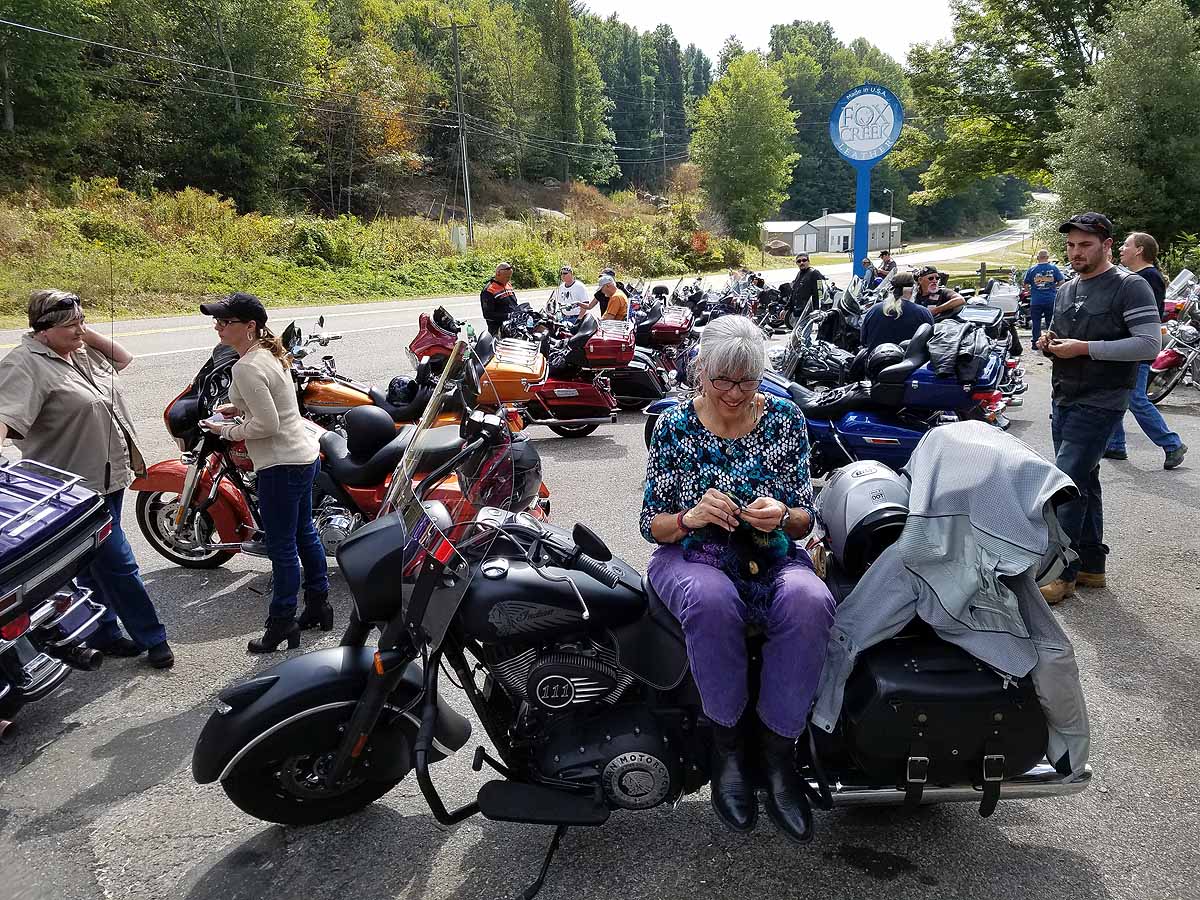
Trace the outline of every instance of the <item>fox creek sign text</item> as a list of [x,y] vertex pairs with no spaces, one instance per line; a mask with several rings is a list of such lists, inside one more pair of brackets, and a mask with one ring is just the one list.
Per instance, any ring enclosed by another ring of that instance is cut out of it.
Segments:
[[[902,130],[904,117],[903,109],[897,97],[885,87],[867,83],[851,89],[838,100],[830,116],[830,135],[836,151],[856,169],[855,222],[851,260],[855,274],[861,277],[866,269],[862,263],[869,249],[869,219],[871,204],[871,168],[893,148]],[[894,224],[889,219],[887,228],[891,229]]]
[[831,138],[838,153],[851,162],[877,161],[891,150],[899,136],[903,123],[903,111],[898,99],[886,88],[876,85],[865,84],[847,91],[838,102],[830,119]]

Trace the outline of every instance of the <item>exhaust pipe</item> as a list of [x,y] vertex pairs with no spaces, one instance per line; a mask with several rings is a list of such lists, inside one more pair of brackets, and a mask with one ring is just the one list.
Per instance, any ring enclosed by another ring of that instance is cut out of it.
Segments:
[[607,417],[579,418],[564,419],[554,418],[534,418],[526,414],[529,424],[540,425],[566,425],[570,426],[579,425],[594,425],[613,424],[617,421],[616,412]]
[[47,648],[48,653],[75,669],[82,671],[94,671],[100,669],[104,657],[101,651],[81,645],[71,647],[59,648]]
[[[1083,792],[1090,784],[1093,772],[1090,766],[1085,766],[1084,772],[1075,780],[1069,780],[1048,764],[1043,762],[1022,775],[1001,782],[1001,799],[1033,799],[1074,795]],[[835,807],[870,806],[890,806],[903,805],[906,792],[893,786],[881,787],[847,785],[838,783],[830,789]],[[954,785],[944,786],[927,784],[922,794],[922,805],[937,803],[980,803],[983,792],[972,785]]]
[[9,739],[15,735],[17,728],[16,724],[10,720],[0,719],[0,742]]

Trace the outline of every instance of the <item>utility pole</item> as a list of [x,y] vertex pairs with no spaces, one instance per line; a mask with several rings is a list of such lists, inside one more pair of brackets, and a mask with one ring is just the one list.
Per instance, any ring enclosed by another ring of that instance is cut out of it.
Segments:
[[665,113],[665,99],[660,112],[660,117],[662,140],[662,174],[663,190],[666,191],[667,177],[666,146]]
[[474,28],[479,26],[474,23],[461,25],[452,20],[450,26],[434,26],[443,31],[448,27],[451,32],[455,69],[455,90],[460,149],[460,158],[464,184],[464,195],[469,244],[474,245],[473,222],[464,113],[458,33],[459,28]]
[[884,188],[883,192],[889,195],[889,211],[888,234],[888,251],[890,256],[892,248],[892,242],[894,211],[894,193],[892,189]]

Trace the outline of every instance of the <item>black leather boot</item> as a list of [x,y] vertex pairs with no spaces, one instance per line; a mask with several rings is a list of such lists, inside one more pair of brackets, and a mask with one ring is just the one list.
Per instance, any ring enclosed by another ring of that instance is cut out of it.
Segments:
[[767,782],[766,811],[769,817],[785,836],[796,843],[808,843],[813,837],[813,822],[811,806],[801,783],[801,777],[796,768],[794,755],[795,739],[783,737],[764,727],[762,731],[762,743],[765,773]]
[[334,611],[326,592],[306,592],[304,596],[304,609],[296,622],[301,630],[307,630],[319,626],[321,631],[326,632],[332,630],[333,625]]
[[293,616],[287,618],[268,618],[266,622],[266,629],[263,637],[253,639],[248,642],[248,652],[257,654],[268,653],[276,651],[281,643],[286,641],[288,649],[297,649],[300,644],[300,629]]
[[714,810],[727,827],[738,832],[748,832],[754,828],[758,816],[757,800],[747,772],[746,757],[743,737],[739,729],[713,724],[713,737],[714,741],[711,786],[711,800]]

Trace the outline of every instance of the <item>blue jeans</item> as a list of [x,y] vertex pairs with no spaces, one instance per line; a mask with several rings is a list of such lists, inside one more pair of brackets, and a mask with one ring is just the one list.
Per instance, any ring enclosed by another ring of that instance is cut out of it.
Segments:
[[1032,342],[1035,346],[1043,328],[1049,329],[1052,321],[1054,305],[1053,301],[1048,302],[1030,302],[1030,314],[1032,334]]
[[124,489],[105,495],[105,501],[112,518],[112,533],[101,543],[93,560],[86,570],[76,578],[79,583],[93,592],[107,609],[90,644],[100,647],[123,637],[121,629],[122,623],[130,638],[142,649],[146,650],[166,640],[166,633],[140,575],[139,568],[121,524]]
[[268,616],[273,619],[292,619],[295,615],[303,568],[303,585],[306,593],[328,593],[329,585],[325,550],[312,522],[312,489],[314,480],[320,468],[320,461],[316,460],[312,464],[271,466],[258,472],[257,489],[260,515],[265,534],[265,542],[273,573],[273,594]]
[[1054,403],[1052,411],[1052,438],[1056,454],[1055,465],[1073,480],[1081,495],[1058,510],[1059,521],[1079,555],[1079,560],[1064,571],[1061,577],[1072,581],[1079,570],[1097,574],[1105,572],[1105,557],[1109,549],[1103,542],[1103,516],[1101,486],[1099,477],[1100,463],[1110,435],[1123,416],[1125,411],[1105,409],[1084,404],[1069,404]]
[[[1183,445],[1179,435],[1170,430],[1161,414],[1147,396],[1147,385],[1150,372],[1150,363],[1144,362],[1138,366],[1137,381],[1132,394],[1129,411],[1133,413],[1136,421],[1148,438],[1154,443],[1168,453],[1175,451]],[[1122,451],[1126,449],[1125,433],[1122,421],[1118,421],[1108,442],[1107,449]]]

